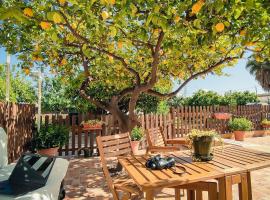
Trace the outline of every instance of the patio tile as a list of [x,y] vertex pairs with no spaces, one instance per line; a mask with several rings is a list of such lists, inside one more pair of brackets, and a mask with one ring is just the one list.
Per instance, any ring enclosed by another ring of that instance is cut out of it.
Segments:
[[[66,196],[65,200],[111,200],[112,196],[107,186],[106,180],[104,179],[102,170],[99,161],[98,157],[83,159],[85,158],[74,158],[74,157],[70,159],[70,163],[68,171],[65,180]],[[267,168],[252,172],[252,178],[253,200],[269,200],[270,194],[270,168]],[[246,142],[250,143],[259,144],[263,146],[258,146],[258,150],[269,150],[265,147],[270,145],[270,136],[265,137],[251,138],[246,138]],[[174,200],[174,189],[164,189],[161,191],[156,192],[157,200]],[[237,194],[238,190],[235,186],[233,189],[235,196],[234,200],[238,200]],[[187,199],[182,197],[181,200]],[[206,194],[203,195],[206,196]]]

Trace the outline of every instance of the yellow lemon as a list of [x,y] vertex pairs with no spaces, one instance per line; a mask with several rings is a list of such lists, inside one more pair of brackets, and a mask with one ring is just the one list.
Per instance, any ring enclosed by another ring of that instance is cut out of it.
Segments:
[[102,11],[101,17],[102,15],[103,20],[105,20],[109,17],[109,13],[106,11]]
[[119,49],[123,48],[123,42],[121,41],[118,42],[118,47]]
[[256,54],[255,59],[257,62],[263,62],[264,60],[261,56],[257,55]]
[[222,53],[226,53],[227,52],[225,48],[223,47],[221,47],[220,50]]
[[192,7],[192,14],[197,14],[201,9],[204,4],[204,2],[203,1],[199,1],[195,3]]
[[115,3],[115,0],[108,0],[108,3],[112,5],[116,4]]
[[56,23],[60,23],[62,20],[61,15],[58,13],[54,13],[53,17],[53,21]]
[[261,51],[263,49],[259,47],[257,47],[253,50],[257,51]]
[[58,0],[61,6],[62,5],[63,6],[65,4],[66,0]]
[[255,43],[253,42],[247,42],[245,45],[245,46],[250,47],[250,46],[254,46]]
[[23,70],[26,75],[29,75],[30,73],[30,69],[28,68],[24,68]]
[[215,25],[215,28],[217,32],[222,32],[223,31],[225,27],[223,23],[219,23]]
[[244,28],[243,30],[241,30],[239,34],[241,35],[239,36],[245,36],[247,32]]
[[40,24],[41,28],[45,30],[47,30],[51,28],[51,24],[49,22],[45,22],[43,20]]
[[31,17],[33,16],[33,12],[31,8],[25,8],[23,11],[24,15]]
[[111,56],[109,56],[109,61],[112,62],[113,62],[114,58]]
[[66,65],[67,64],[67,60],[64,58],[63,58],[60,63],[61,67],[62,65]]
[[177,15],[176,17],[175,15],[174,22],[177,23],[180,21],[180,18],[181,20],[180,16]]

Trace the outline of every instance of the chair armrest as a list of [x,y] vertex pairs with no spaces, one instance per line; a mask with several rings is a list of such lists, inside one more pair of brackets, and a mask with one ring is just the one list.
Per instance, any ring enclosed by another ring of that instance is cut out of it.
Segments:
[[168,144],[183,144],[183,145],[187,144],[186,139],[184,138],[176,138],[174,139],[167,139],[166,142]]
[[179,151],[179,148],[174,146],[167,146],[163,147],[153,146],[152,147],[148,147],[148,151],[151,152],[168,152],[175,151]]

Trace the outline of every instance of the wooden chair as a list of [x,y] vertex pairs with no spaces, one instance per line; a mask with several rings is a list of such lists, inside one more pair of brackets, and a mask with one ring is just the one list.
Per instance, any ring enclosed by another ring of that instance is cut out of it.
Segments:
[[[153,128],[149,129],[146,130],[146,136],[148,145],[147,152],[153,153],[164,152],[178,151],[181,150],[181,147],[173,146],[167,146],[169,145],[173,145],[177,144],[183,146],[187,144],[184,138],[170,139],[166,139],[163,133],[163,132],[162,128],[158,127],[157,128]],[[175,199],[180,199],[180,189],[186,189],[187,191],[187,200],[202,200],[203,198],[202,192],[207,190],[208,194],[208,199],[211,200],[216,200],[218,197],[217,187],[217,183],[215,182],[199,182],[197,183],[183,185],[175,187]]]
[[[148,144],[147,150],[147,154],[149,151],[150,153],[161,152],[167,152],[181,150],[181,147],[177,146],[172,146],[173,145],[182,145],[182,147],[187,144],[186,143],[185,138],[170,139],[166,139],[163,133],[163,131],[161,127],[158,127],[156,128],[147,129],[146,132],[146,136]],[[169,146],[170,144],[171,146]]]
[[[123,156],[123,155],[132,154],[132,151],[130,141],[129,133],[122,133],[124,134],[120,134],[108,136],[98,136],[97,139],[97,143],[100,155],[102,166],[103,172],[109,188],[111,191],[113,195],[114,200],[121,200],[119,199],[125,200],[130,199],[133,195],[138,196],[142,195],[140,190],[131,178],[130,178],[126,175],[119,175],[116,177],[112,177],[110,173],[110,171],[108,167],[108,159],[112,157]],[[120,193],[122,191],[123,194],[121,198]]]

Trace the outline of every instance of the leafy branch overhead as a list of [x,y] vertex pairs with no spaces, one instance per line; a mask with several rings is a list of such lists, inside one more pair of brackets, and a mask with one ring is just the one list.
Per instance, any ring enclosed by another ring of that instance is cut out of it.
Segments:
[[[151,0],[147,1],[105,0],[96,1],[92,0],[44,0],[27,1],[21,2],[4,0],[0,11],[3,22],[0,29],[0,43],[13,53],[18,53],[22,67],[30,70],[35,62],[42,62],[49,66],[52,72],[57,73],[66,82],[75,78],[81,82],[80,94],[91,102],[113,113],[119,112],[115,108],[120,100],[126,97],[130,98],[129,105],[130,114],[133,115],[135,106],[140,94],[144,93],[165,98],[173,96],[192,80],[210,73],[222,75],[222,69],[226,66],[234,65],[247,51],[252,51],[256,57],[262,61],[269,56],[270,47],[269,38],[269,1],[253,0],[243,1],[205,0],[194,1],[188,0],[179,1]],[[101,84],[117,95],[106,101],[99,101],[95,95],[89,95],[87,89]],[[174,79],[182,82],[175,91],[159,91],[163,87],[172,88]]]

